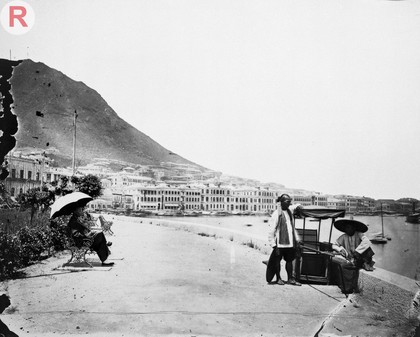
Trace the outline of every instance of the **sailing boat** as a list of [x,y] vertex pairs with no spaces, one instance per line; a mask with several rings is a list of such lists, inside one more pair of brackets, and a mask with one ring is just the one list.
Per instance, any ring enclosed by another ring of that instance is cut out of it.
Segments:
[[420,222],[420,212],[419,214],[418,209],[416,210],[415,206],[415,202],[413,202],[412,209],[412,213],[406,216],[406,222],[415,224],[419,224]]
[[388,239],[385,237],[384,232],[383,219],[383,215],[382,202],[381,205],[381,216],[382,232],[377,234],[369,240],[373,243],[378,244],[384,244],[388,242]]

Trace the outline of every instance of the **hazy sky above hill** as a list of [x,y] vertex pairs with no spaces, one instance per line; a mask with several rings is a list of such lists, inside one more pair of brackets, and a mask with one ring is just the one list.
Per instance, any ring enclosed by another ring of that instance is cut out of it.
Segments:
[[230,174],[325,193],[342,193],[379,198],[420,197],[420,2],[415,0],[401,1],[371,0],[155,0],[151,1],[133,0],[28,0],[35,13],[35,26],[26,35],[14,36],[0,28],[0,57],[16,59],[28,58],[42,62],[95,89],[122,118],[170,150],[201,165]]

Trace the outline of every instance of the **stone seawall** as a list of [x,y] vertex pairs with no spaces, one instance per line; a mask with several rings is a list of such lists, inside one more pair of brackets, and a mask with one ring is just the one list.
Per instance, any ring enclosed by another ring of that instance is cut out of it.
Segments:
[[362,270],[360,273],[359,284],[363,297],[377,303],[382,306],[387,308],[391,313],[401,319],[419,320],[420,308],[420,282],[385,270],[377,267],[373,272],[369,272]]

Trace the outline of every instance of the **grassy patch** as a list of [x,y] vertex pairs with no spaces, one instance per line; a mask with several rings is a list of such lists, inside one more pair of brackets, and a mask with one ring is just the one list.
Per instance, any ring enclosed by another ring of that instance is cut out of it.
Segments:
[[371,318],[375,321],[379,321],[383,322],[387,320],[387,318],[383,315],[375,313],[376,314],[372,314]]
[[200,236],[207,237],[211,237],[216,238],[216,235],[214,234],[210,234],[203,232],[198,232],[200,233],[196,233]]
[[249,247],[254,249],[261,250],[261,247],[260,247],[251,240],[242,244],[245,245]]
[[4,311],[8,314],[12,314],[18,312],[18,310],[16,306],[10,306]]

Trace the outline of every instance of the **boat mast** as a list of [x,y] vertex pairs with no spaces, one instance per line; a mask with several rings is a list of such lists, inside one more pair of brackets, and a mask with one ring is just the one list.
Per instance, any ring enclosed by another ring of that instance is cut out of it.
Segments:
[[384,237],[384,233],[383,220],[383,212],[382,203],[380,204],[381,206],[381,217],[382,231],[382,237]]

